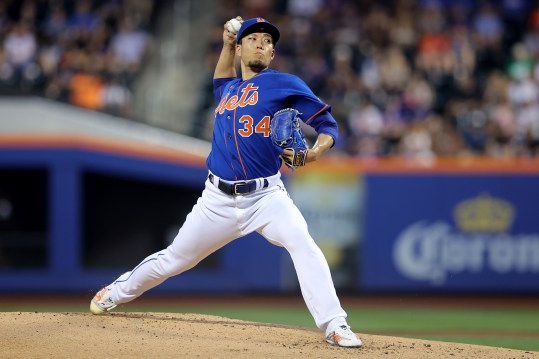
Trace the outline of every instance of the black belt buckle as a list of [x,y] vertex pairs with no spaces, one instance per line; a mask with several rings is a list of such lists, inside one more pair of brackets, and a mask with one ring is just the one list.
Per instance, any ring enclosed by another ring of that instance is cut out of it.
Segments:
[[[234,189],[233,193],[234,195],[238,195],[242,194],[247,193],[249,192],[249,188],[247,182],[239,182],[241,183],[236,183],[233,185]],[[237,188],[243,188],[246,187],[247,189],[247,191],[242,192],[237,190],[239,189]]]

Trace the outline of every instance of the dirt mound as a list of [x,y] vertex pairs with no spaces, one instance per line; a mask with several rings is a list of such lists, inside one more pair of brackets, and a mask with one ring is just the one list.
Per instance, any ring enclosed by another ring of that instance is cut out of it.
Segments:
[[361,335],[364,344],[363,348],[342,348],[326,344],[320,332],[310,329],[242,321],[220,317],[194,314],[138,313],[115,313],[105,316],[95,316],[84,313],[54,313],[2,312],[0,316],[0,326],[1,358],[92,358],[104,356],[113,358],[276,358],[391,358],[486,358],[491,359],[504,358],[539,358],[539,353],[491,347],[428,341],[385,336]]

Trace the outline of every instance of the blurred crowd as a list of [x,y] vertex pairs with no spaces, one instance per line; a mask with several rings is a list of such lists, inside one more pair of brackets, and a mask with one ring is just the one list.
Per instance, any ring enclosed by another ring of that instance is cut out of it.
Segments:
[[0,0],[0,94],[35,94],[94,110],[102,111],[129,117],[133,86],[141,67],[150,50],[151,40],[149,29],[152,19],[154,5],[152,0]]
[[[339,123],[341,132],[337,147],[340,152],[351,156],[374,157],[401,156],[429,161],[437,157],[477,155],[510,158],[535,156],[539,143],[539,2],[530,0],[395,0],[378,1],[356,0],[273,0],[223,1],[219,2],[219,17],[211,34],[208,62],[212,68],[222,45],[222,23],[237,15],[247,18],[261,16],[274,23],[282,31],[273,68],[300,76],[322,100],[332,105],[332,113]],[[211,100],[201,103],[201,108],[209,107]]]
[[[209,138],[214,102],[210,80],[222,45],[222,23],[240,14],[244,19],[261,15],[278,26],[282,34],[272,68],[300,76],[322,100],[332,105],[332,112],[340,125],[341,133],[335,152],[350,156],[367,157],[401,156],[429,161],[437,157],[476,155],[504,158],[534,157],[539,149],[539,0],[215,0],[216,17],[208,39],[199,39],[208,42],[206,86],[201,93],[198,115],[194,116],[193,136]],[[148,0],[0,0],[0,94],[15,93],[37,94],[90,109],[131,117],[134,84],[152,48],[152,28],[155,24],[156,7],[165,2]]]

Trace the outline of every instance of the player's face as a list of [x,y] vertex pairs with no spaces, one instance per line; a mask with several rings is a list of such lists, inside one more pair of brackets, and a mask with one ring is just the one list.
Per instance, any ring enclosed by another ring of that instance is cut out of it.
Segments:
[[253,33],[246,36],[241,40],[241,44],[237,46],[236,51],[242,62],[254,71],[259,72],[268,67],[275,55],[273,40],[270,34],[264,33]]

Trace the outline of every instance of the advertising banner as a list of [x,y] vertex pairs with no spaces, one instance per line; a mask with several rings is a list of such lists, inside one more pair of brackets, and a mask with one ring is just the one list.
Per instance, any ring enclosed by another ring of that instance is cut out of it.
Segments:
[[534,175],[370,175],[366,176],[366,189],[368,193],[365,210],[365,228],[363,244],[360,256],[360,286],[362,290],[393,291],[454,291],[539,292],[539,177]]
[[[309,232],[323,252],[331,269],[335,285],[339,288],[354,289],[357,281],[357,251],[361,229],[361,223],[358,219],[362,217],[362,208],[364,199],[362,179],[358,174],[331,168],[332,170],[300,172],[287,178],[287,188],[294,202],[301,211],[309,227]],[[299,286],[293,266],[289,265],[286,271],[294,286]],[[284,287],[291,286],[285,282]]]

